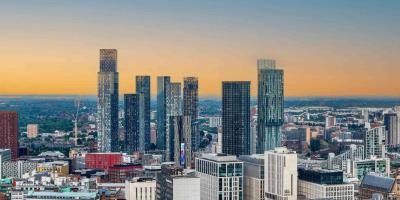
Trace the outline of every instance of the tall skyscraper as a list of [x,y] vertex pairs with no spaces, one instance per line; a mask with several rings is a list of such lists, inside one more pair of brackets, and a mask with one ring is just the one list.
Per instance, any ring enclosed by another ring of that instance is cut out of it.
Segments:
[[[170,121],[170,117],[174,116],[178,116],[182,115],[181,100],[182,102],[181,95],[181,83],[171,82],[169,88],[168,87],[167,104],[167,111],[166,120],[167,118],[166,127],[166,150],[165,155],[170,155],[171,154],[170,150],[174,147],[170,145],[174,143],[171,140],[171,136],[172,138],[174,133],[169,132],[171,131],[170,126],[171,126]],[[168,156],[166,156],[166,159],[168,159]]]
[[14,111],[0,111],[0,149],[10,149],[11,151],[11,158],[15,161],[18,157],[18,113]]
[[222,152],[227,154],[234,155],[250,155],[250,81],[226,81],[222,83],[222,148]]
[[124,94],[124,116],[125,124],[124,122],[125,132],[125,148],[128,153],[132,153],[134,151],[139,151],[144,152],[145,150],[146,139],[145,136],[145,111],[144,113],[145,105],[144,106],[145,99],[144,94]]
[[166,144],[167,138],[166,140],[167,119],[167,112],[169,112],[169,107],[167,103],[168,96],[170,84],[170,77],[168,76],[160,76],[158,77],[157,78],[157,147],[161,150],[166,150]]
[[387,132],[387,137],[388,135],[386,142],[388,146],[396,146],[400,144],[400,121],[399,117],[397,113],[388,113],[384,115],[384,122],[385,128]]
[[185,168],[190,167],[191,161],[191,151],[192,153],[191,146],[192,148],[191,141],[191,116],[171,116],[169,124],[170,124],[170,137],[169,161],[172,161],[176,163],[176,165]]
[[264,153],[264,151],[271,150],[277,147],[281,146],[281,127],[284,122],[284,82],[283,78],[284,72],[280,69],[276,69],[275,60],[269,60],[261,59],[257,61],[258,67],[258,118],[257,127],[258,125],[257,138],[258,143],[257,146],[257,153]]
[[136,94],[143,94],[144,96],[144,124],[145,144],[145,149],[148,150],[150,146],[151,142],[150,118],[150,114],[151,92],[150,76],[136,76]]
[[191,117],[192,125],[192,137],[191,141],[192,143],[192,147],[191,147],[193,151],[197,150],[199,143],[200,138],[199,134],[198,123],[197,118],[198,120],[198,103],[199,99],[198,94],[198,78],[196,77],[185,77],[184,79],[183,96],[183,115],[185,116],[189,116]]
[[119,150],[118,127],[119,129],[118,116],[118,87],[119,79],[118,81],[117,62],[117,49],[100,49],[100,70],[98,73],[98,89],[97,112],[97,128],[98,136],[97,141],[98,151],[103,152],[114,152]]
[[297,200],[297,179],[298,175],[297,168],[297,156],[296,152],[289,150],[284,147],[279,147],[272,150],[265,152],[265,190],[265,199],[276,199]]

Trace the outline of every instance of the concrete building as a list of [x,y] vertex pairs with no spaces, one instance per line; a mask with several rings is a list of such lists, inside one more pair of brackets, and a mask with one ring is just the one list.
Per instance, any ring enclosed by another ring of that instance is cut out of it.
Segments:
[[240,155],[249,155],[251,150],[250,137],[250,81],[223,81],[222,84],[222,137],[223,135],[222,144],[222,152],[227,154],[239,156]]
[[207,118],[209,119],[209,126],[214,128],[217,127],[221,127],[222,125],[222,117],[211,117]]
[[280,69],[276,69],[276,64],[275,60],[260,59],[257,60],[258,76],[258,103],[257,142],[258,140],[257,149],[257,153],[261,154],[268,150],[272,150],[276,147],[281,146],[281,127],[284,122],[284,71]]
[[10,149],[0,149],[0,178],[1,178],[5,177],[3,175],[3,163],[9,161],[11,161],[11,153]]
[[117,49],[100,49],[100,70],[98,73],[98,89],[97,112],[97,131],[98,135],[97,140],[97,147],[99,152],[114,152],[119,150],[118,127],[119,129],[118,116],[118,98],[119,94],[118,90],[119,80],[119,75],[117,71]]
[[30,173],[35,170],[36,170],[37,164],[36,162],[19,160],[17,161],[5,161],[2,166],[2,177],[8,177],[21,178],[24,174],[29,173]]
[[356,178],[361,181],[365,175],[369,173],[373,173],[384,176],[389,176],[390,174],[390,159],[388,158],[380,158],[372,157],[372,158],[364,160],[348,160],[348,165],[346,172],[352,176],[352,177]]
[[126,186],[125,187],[125,196],[126,200],[155,200],[156,198],[156,182],[157,181],[152,178],[141,178],[137,177],[139,178],[134,178],[133,180],[125,182]]
[[156,199],[159,200],[188,200],[186,199],[200,200],[200,178],[195,176],[193,173],[187,174],[182,168],[174,166],[174,163],[164,163],[161,167],[161,171],[157,177],[157,184],[156,193],[157,191]]
[[386,144],[393,147],[398,146],[400,143],[400,119],[397,113],[386,113],[388,114],[384,114],[384,121],[385,129],[387,132],[387,137]]
[[37,163],[36,171],[40,173],[41,172],[49,172],[55,174],[56,174],[59,176],[68,176],[69,174],[69,163],[66,161],[55,161],[51,162]]
[[29,139],[36,138],[38,136],[39,130],[39,125],[37,124],[28,124],[27,127],[27,136]]
[[244,155],[239,157],[239,160],[243,161],[243,167],[244,171],[243,178],[243,193],[244,199],[259,200],[263,200],[265,199],[264,182],[264,155],[262,154],[255,154],[251,155]]
[[18,141],[18,113],[13,111],[0,111],[0,139],[1,137],[0,144],[0,148],[5,149],[10,149],[11,153],[11,156],[12,160],[16,160],[18,157],[18,147],[19,149]]
[[298,195],[305,197],[307,199],[322,199],[345,200],[354,200],[354,185],[350,183],[343,183],[343,171],[336,170],[313,169],[305,167],[298,167]]
[[272,150],[265,152],[265,199],[288,200],[297,200],[297,174],[298,176],[297,167],[297,156],[296,152],[289,150],[284,147],[279,147]]
[[385,157],[386,151],[386,133],[385,126],[378,126],[380,127],[371,128],[365,131],[364,138],[364,144],[365,158],[370,158],[371,156],[375,156],[379,158],[381,158]]
[[202,200],[209,200],[232,199],[243,199],[243,162],[238,160],[236,156],[232,156],[224,154],[203,154],[201,158],[196,158],[195,168],[197,172],[198,177],[200,177],[201,190],[200,195]]

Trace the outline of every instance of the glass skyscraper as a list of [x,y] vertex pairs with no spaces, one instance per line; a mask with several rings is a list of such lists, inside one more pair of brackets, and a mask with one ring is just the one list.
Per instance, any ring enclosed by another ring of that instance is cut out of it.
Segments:
[[250,155],[250,81],[226,81],[222,83],[222,148],[222,152],[227,154],[234,155]]
[[185,116],[189,116],[191,117],[192,125],[192,131],[191,135],[192,137],[191,141],[192,143],[192,147],[191,147],[193,151],[197,150],[199,143],[200,138],[199,137],[198,120],[197,122],[198,116],[198,78],[196,77],[185,77],[184,79],[183,96],[183,115]]
[[263,153],[268,150],[272,150],[276,147],[281,146],[281,127],[284,122],[284,82],[283,78],[284,72],[280,69],[276,69],[275,60],[269,60],[261,59],[257,61],[258,69],[258,107],[257,138],[257,153]]
[[131,153],[137,151],[144,152],[146,147],[145,126],[145,114],[144,110],[145,106],[144,104],[145,100],[144,94],[140,93],[141,94],[124,94],[124,117],[125,121],[124,125],[125,131],[125,148],[126,152]]
[[167,112],[169,112],[167,106],[167,101],[168,93],[170,85],[170,77],[168,76],[161,76],[157,77],[157,145],[158,149],[162,150],[166,150],[166,139],[167,119]]
[[136,76],[136,94],[143,94],[144,100],[143,102],[144,106],[144,135],[145,149],[148,150],[150,146],[150,137],[151,139],[150,130],[150,105],[151,101],[150,76]]
[[98,136],[97,140],[98,152],[112,152],[119,151],[118,130],[119,125],[118,122],[118,84],[117,59],[117,49],[100,49],[100,70],[98,73],[98,88],[97,111],[97,128]]

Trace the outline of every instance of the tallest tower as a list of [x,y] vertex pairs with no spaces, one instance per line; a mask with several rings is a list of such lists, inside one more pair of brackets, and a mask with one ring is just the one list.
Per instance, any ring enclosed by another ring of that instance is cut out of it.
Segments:
[[117,49],[100,49],[100,70],[98,73],[98,89],[97,112],[97,128],[98,136],[97,140],[98,152],[113,152],[119,150],[118,133],[118,84],[117,59]]
[[281,127],[284,122],[284,78],[283,80],[284,73],[282,69],[276,69],[275,60],[258,59],[257,63],[258,67],[258,110],[257,133],[257,153],[264,153],[264,151],[272,150],[276,147],[281,146]]

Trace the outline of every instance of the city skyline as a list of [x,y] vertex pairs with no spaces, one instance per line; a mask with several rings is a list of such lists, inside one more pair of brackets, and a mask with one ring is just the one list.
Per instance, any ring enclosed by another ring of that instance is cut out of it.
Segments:
[[[173,77],[172,82],[180,81],[186,76],[195,76],[199,78],[199,96],[221,96],[220,80],[238,81],[249,80],[255,85],[257,78],[256,60],[260,58],[278,59],[277,67],[284,67],[286,79],[285,96],[400,96],[400,81],[397,77],[399,71],[396,52],[400,51],[397,36],[400,30],[396,24],[400,18],[396,11],[400,6],[398,1],[386,1],[384,5],[375,1],[348,1],[322,2],[307,0],[300,3],[288,3],[289,1],[274,1],[270,3],[261,1],[227,3],[227,1],[215,2],[210,1],[155,3],[122,1],[118,4],[100,1],[76,4],[71,1],[41,1],[37,4],[31,3],[5,2],[0,9],[1,23],[4,27],[1,38],[3,55],[2,62],[2,78],[0,82],[0,94],[96,94],[96,76],[93,72],[97,71],[98,61],[97,50],[103,48],[117,48],[119,53],[120,93],[131,93],[135,88],[131,81],[138,75],[152,75],[152,96],[156,93],[156,76],[167,75]],[[251,87],[251,96],[255,97],[257,88]],[[13,12],[18,7],[18,15]],[[36,29],[39,23],[42,29]],[[105,29],[103,24],[110,24]]]

